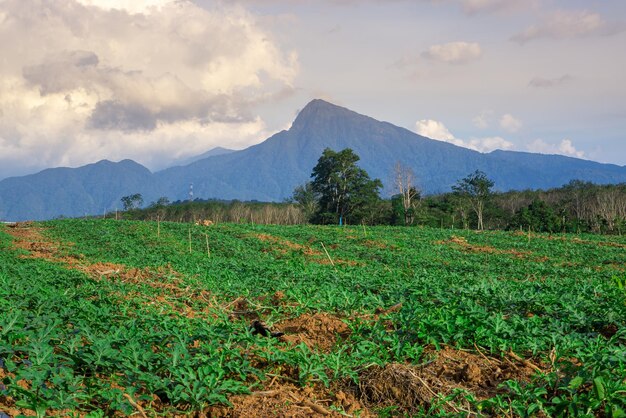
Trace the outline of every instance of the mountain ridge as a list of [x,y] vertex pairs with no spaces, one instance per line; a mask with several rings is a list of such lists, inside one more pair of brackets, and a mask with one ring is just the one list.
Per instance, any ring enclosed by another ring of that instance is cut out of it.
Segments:
[[142,165],[131,160],[123,160],[116,163],[104,160],[78,168],[51,168],[29,176],[14,177],[0,181],[0,219],[17,220],[91,215],[113,210],[120,205],[119,199],[127,194],[141,193],[146,204],[164,196],[172,201],[187,199],[191,183],[195,197],[244,200],[279,201],[289,197],[295,187],[309,180],[311,171],[325,147],[337,150],[352,148],[361,159],[358,164],[373,177],[381,179],[385,185],[383,194],[387,196],[393,192],[392,171],[397,160],[413,170],[420,188],[426,193],[448,192],[453,184],[475,170],[482,170],[495,181],[497,190],[524,189],[543,189],[561,186],[574,179],[603,183],[626,183],[626,167],[557,155],[548,155],[500,150],[485,154],[421,136],[408,130],[324,101],[317,98],[305,106],[297,116],[289,129],[277,133],[260,143],[244,149],[201,158],[186,165],[170,167],[153,173]]

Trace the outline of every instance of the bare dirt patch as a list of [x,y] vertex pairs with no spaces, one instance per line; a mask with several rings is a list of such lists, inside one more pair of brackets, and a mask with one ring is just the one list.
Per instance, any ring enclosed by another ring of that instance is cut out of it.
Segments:
[[323,254],[320,251],[311,249],[311,247],[300,244],[295,243],[288,240],[267,234],[256,234],[255,237],[261,241],[266,242],[273,243],[272,250],[280,253],[285,254],[289,251],[301,251],[304,255],[311,256],[318,256]]
[[506,380],[515,380],[519,382],[528,382],[536,370],[530,362],[504,359],[502,360],[466,351],[445,347],[438,351],[430,348],[426,355],[427,361],[422,365],[412,365],[393,363],[383,366],[374,366],[361,373],[358,392],[363,403],[368,407],[396,407],[399,414],[417,414],[437,404],[450,413],[473,413],[469,403],[460,396],[451,401],[442,399],[457,390],[469,393],[479,400],[487,399],[501,392],[497,385]]
[[569,238],[567,236],[557,235],[545,235],[520,231],[517,231],[512,234],[518,236],[526,236],[530,239],[543,239],[551,241],[555,240],[557,241],[570,242],[578,244],[591,245],[605,247],[626,248],[626,244],[608,241],[597,241],[585,240],[577,237]]
[[[265,251],[271,251],[281,255],[285,255],[294,251],[302,253],[308,261],[318,264],[325,265],[347,265],[352,266],[361,265],[356,261],[336,258],[332,258],[330,255],[318,250],[313,249],[312,247],[292,242],[288,240],[267,234],[256,234],[253,236],[261,241],[270,243],[273,245]],[[337,245],[331,245],[331,249],[337,248]]]
[[357,411],[361,412],[358,416],[365,418],[373,417],[354,396],[340,390],[334,393],[324,388],[316,387],[309,387],[299,388],[292,384],[276,385],[272,384],[268,390],[254,392],[249,395],[240,395],[229,397],[232,407],[215,406],[208,409],[207,415],[216,418],[227,418],[288,417],[293,418],[316,417],[339,417],[352,414]]
[[285,333],[280,339],[285,342],[295,345],[303,343],[312,349],[316,349],[326,353],[330,352],[339,340],[347,338],[350,334],[350,330],[347,324],[339,318],[326,313],[318,313],[311,315],[305,314],[293,319],[289,319],[276,324],[275,328]]
[[463,251],[471,253],[502,254],[506,254],[511,255],[517,258],[528,258],[533,255],[531,251],[520,251],[512,249],[508,250],[504,250],[489,246],[481,246],[468,243],[464,237],[453,236],[449,240],[437,241],[434,244],[443,245],[452,245]]

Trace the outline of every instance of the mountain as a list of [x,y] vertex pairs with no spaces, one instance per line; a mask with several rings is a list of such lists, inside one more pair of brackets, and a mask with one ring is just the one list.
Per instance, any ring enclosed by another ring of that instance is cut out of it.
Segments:
[[392,193],[391,180],[393,167],[397,161],[412,168],[424,193],[435,193],[447,191],[460,179],[477,169],[484,171],[494,180],[498,190],[558,187],[573,179],[582,179],[599,183],[616,183],[626,181],[626,168],[562,156],[499,151],[485,154],[421,136],[403,128],[365,116],[321,100],[313,100],[299,114],[289,130],[278,133],[258,145],[218,158],[201,160],[187,166],[168,169],[155,174],[170,191],[180,191],[176,198],[183,199],[189,183],[193,182],[196,196],[217,196],[228,199],[280,200],[290,196],[294,188],[310,178],[311,171],[326,146],[335,150],[351,147],[361,159],[359,163],[373,178],[380,178],[386,186],[386,194]]
[[600,163],[557,155],[546,155],[505,151],[496,151],[485,154],[421,136],[403,128],[365,116],[321,100],[313,100],[299,114],[289,130],[279,132],[260,144],[245,149],[205,157],[186,165],[169,168],[153,174],[144,167],[128,160],[117,163],[105,161],[75,169],[61,168],[45,170],[35,175],[0,180],[0,217],[8,220],[47,219],[59,216],[81,216],[85,214],[98,214],[119,207],[119,199],[128,194],[141,193],[146,204],[164,195],[172,201],[188,198],[189,185],[193,183],[194,197],[248,200],[279,201],[290,196],[295,187],[310,179],[311,171],[326,146],[335,150],[351,147],[361,158],[359,165],[374,178],[380,178],[386,186],[384,194],[392,193],[391,181],[393,167],[397,161],[412,168],[424,193],[446,192],[460,179],[478,169],[484,171],[495,183],[497,190],[558,187],[574,179],[603,183],[626,183],[626,167]]
[[195,156],[177,159],[170,162],[169,167],[178,166],[182,166],[190,164],[196,161],[204,159],[209,157],[222,155],[234,152],[236,151],[234,150],[221,147],[215,147],[206,152]]
[[98,214],[121,207],[120,198],[140,190],[147,194],[156,194],[151,188],[154,183],[153,175],[147,168],[131,160],[124,160],[116,163],[103,160],[96,163],[77,168],[57,168],[44,170],[36,174],[20,177],[7,178],[0,182],[0,219],[14,220],[16,221],[32,219],[36,220],[56,218],[62,216],[80,216]]

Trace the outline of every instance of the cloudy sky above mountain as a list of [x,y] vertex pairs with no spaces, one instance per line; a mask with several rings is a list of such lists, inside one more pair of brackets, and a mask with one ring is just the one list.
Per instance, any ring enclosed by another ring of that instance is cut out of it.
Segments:
[[313,98],[321,98],[430,137],[484,152],[501,149],[560,154],[626,165],[626,75],[626,2],[597,0],[39,0],[0,0],[0,178],[34,172],[49,166],[77,166],[103,159],[131,158],[157,170],[173,159],[199,154],[215,146],[245,148],[290,125],[298,110]]

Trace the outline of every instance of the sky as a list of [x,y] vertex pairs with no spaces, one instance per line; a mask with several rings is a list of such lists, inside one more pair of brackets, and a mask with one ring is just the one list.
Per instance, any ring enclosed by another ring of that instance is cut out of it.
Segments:
[[261,142],[278,131],[289,128],[298,111],[314,98],[321,98],[369,116],[392,123],[428,137],[488,153],[495,149],[560,154],[626,166],[626,3],[622,0],[85,0],[0,0],[0,179],[60,166],[75,167],[105,159],[115,161],[130,158],[155,171],[218,146],[237,150]]

